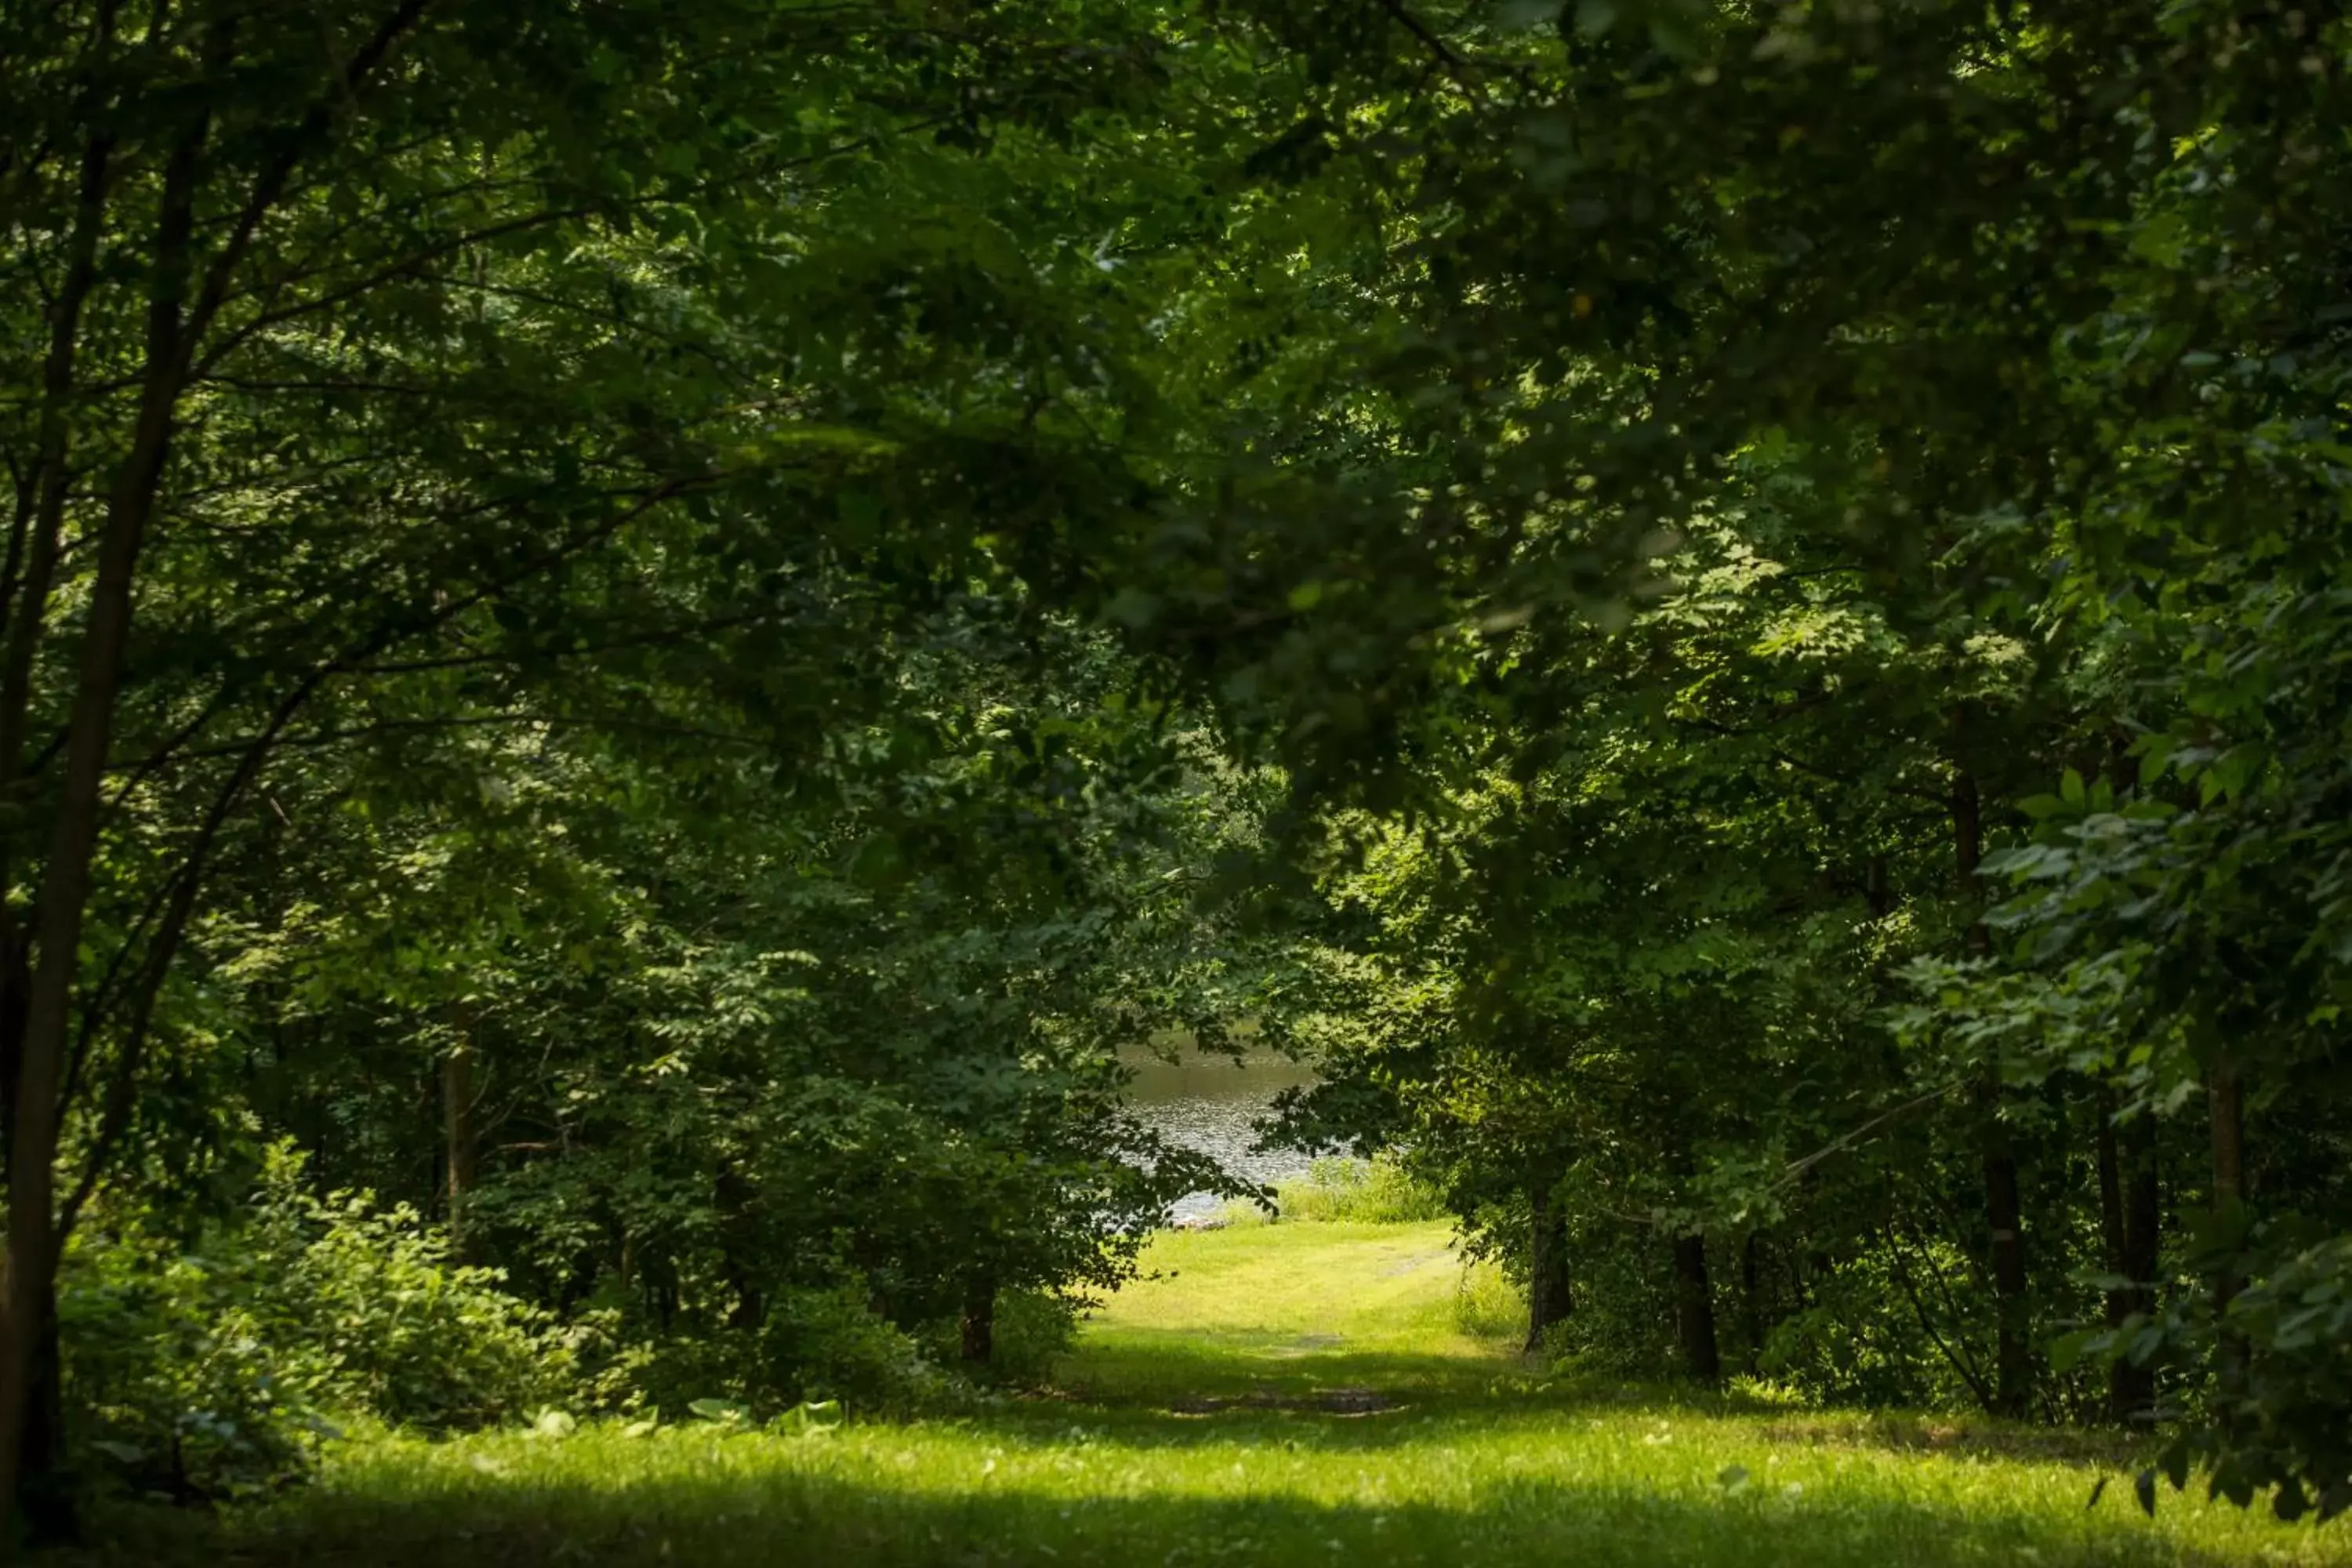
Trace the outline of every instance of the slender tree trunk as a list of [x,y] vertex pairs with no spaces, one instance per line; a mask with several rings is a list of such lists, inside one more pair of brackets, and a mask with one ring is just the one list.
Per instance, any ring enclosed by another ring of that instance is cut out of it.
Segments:
[[2027,1414],[2032,1384],[2027,1296],[2028,1286],[2017,1168],[2007,1137],[1997,1117],[1990,1114],[1983,1168],[1998,1316],[1995,1379],[1996,1413],[2018,1418]]
[[722,1165],[716,1184],[716,1205],[719,1210],[722,1270],[736,1297],[728,1320],[731,1327],[744,1330],[756,1329],[764,1320],[764,1298],[756,1264],[757,1226],[754,1212],[755,1189],[732,1163]]
[[200,122],[174,151],[164,181],[158,226],[156,279],[150,310],[145,378],[131,438],[109,498],[84,628],[48,853],[37,898],[37,956],[30,987],[9,1150],[6,1319],[0,1351],[0,1497],[14,1498],[40,1344],[47,1330],[56,1258],[55,1168],[61,1108],[58,1102],[103,800],[103,784],[123,658],[131,626],[135,572],[171,450],[184,367],[180,342],[197,161],[207,126]]
[[[2124,1302],[2126,1311],[2152,1317],[2158,1308],[2157,1276],[2160,1262],[2161,1208],[2154,1123],[2148,1115],[2137,1116],[2121,1133],[2122,1219],[2121,1274],[2132,1282]],[[2151,1420],[2156,1394],[2155,1368],[2119,1360],[2114,1363],[2110,1384],[2111,1408],[2118,1420]]]
[[1675,1237],[1673,1246],[1675,1283],[1677,1333],[1688,1373],[1698,1381],[1711,1384],[1720,1382],[1721,1368],[1711,1285],[1704,1236],[1695,1233]]
[[[2241,1086],[2234,1065],[2224,1060],[2213,1067],[2209,1082],[2212,1200],[2222,1235],[2234,1233],[2245,1200],[2243,1109]],[[2217,1368],[2222,1394],[2227,1398],[2243,1393],[2248,1351],[2242,1336],[2226,1326],[2226,1313],[2237,1292],[2239,1262],[2234,1251],[2221,1262],[2213,1282],[2215,1315],[2221,1327],[2217,1334]],[[2227,1425],[2231,1415],[2225,1408],[2222,1418]]]
[[[2126,1226],[2118,1142],[2114,1118],[2113,1092],[2102,1089],[2093,1105],[2095,1118],[2095,1159],[2099,1194],[2103,1263],[2109,1276],[2123,1277],[2126,1273]],[[2128,1291],[2119,1286],[2105,1293],[2106,1316],[2110,1324],[2120,1322],[2128,1311]]]
[[1743,1239],[1740,1255],[1741,1269],[1741,1307],[1745,1345],[1744,1369],[1752,1375],[1759,1368],[1765,1338],[1765,1310],[1761,1296],[1760,1237],[1751,1230]]
[[967,1285],[961,1322],[961,1345],[962,1361],[969,1365],[983,1365],[992,1362],[994,1347],[994,1322],[997,1289],[993,1276],[982,1270],[971,1276]]
[[473,1260],[473,1241],[467,1209],[478,1179],[478,1144],[475,1121],[474,1051],[470,1018],[462,1007],[454,1016],[454,1038],[441,1063],[441,1093],[445,1135],[446,1217],[455,1251],[461,1259]]
[[2217,1207],[2244,1202],[2244,1127],[2242,1089],[2234,1066],[2224,1063],[2214,1069],[2209,1089],[2214,1200]]
[[1573,1308],[1572,1282],[1569,1264],[1565,1219],[1551,1185],[1539,1182],[1528,1189],[1532,1217],[1529,1260],[1529,1325],[1525,1349],[1529,1354],[1541,1351],[1548,1330],[1568,1318]]
[[[62,284],[52,301],[35,467],[8,545],[5,587],[5,635],[0,641],[0,789],[13,789],[21,777],[37,651],[46,626],[71,482],[69,402],[75,394],[80,318],[95,280],[97,244],[105,216],[114,142],[110,132],[92,133],[83,154],[76,216]],[[56,1321],[53,1247],[28,1214],[24,1247],[10,1219],[0,1332],[0,1508],[20,1510],[26,1538],[34,1545],[71,1542],[79,1537],[79,1515],[64,1462],[61,1366]],[[54,1152],[54,1128],[42,1139],[39,1111],[26,1115],[26,1089],[38,1090],[56,1069],[26,1071],[33,984],[27,934],[10,915],[0,914],[6,972],[0,978],[0,1141],[6,1144],[12,1214],[36,1201],[46,1210],[51,1193],[15,1185],[21,1131]],[[101,47],[111,37],[116,5],[100,5],[97,28]],[[0,896],[14,885],[16,868],[0,856]],[[63,1022],[43,1048],[62,1052]]]
[[[1996,1300],[1995,1409],[2000,1414],[2014,1417],[2026,1414],[2032,1391],[2028,1272],[2023,1233],[2020,1179],[2013,1150],[2000,1114],[2001,1090],[1997,1068],[1993,1068],[1981,1085],[1981,1165]],[[1974,775],[1963,767],[1955,773],[1951,804],[1957,869],[1961,896],[1973,903],[1978,897],[1978,876],[1982,856],[1981,800]],[[1971,952],[1980,956],[1990,950],[1989,935],[1980,920],[1971,923],[1967,940]]]
[[[2136,1117],[2127,1146],[2115,1124],[2113,1092],[2103,1092],[2098,1106],[2097,1157],[2103,1247],[2107,1272],[2125,1282],[2109,1289],[2105,1296],[2105,1317],[2110,1328],[2120,1328],[2135,1314],[2154,1312],[2154,1276],[2158,1262],[2158,1203],[2148,1118]],[[2109,1363],[2109,1416],[2119,1424],[2146,1419],[2154,1400],[2154,1370],[2118,1354]]]
[[[194,279],[196,196],[212,126],[211,105],[201,93],[163,158],[149,272],[145,340],[137,409],[90,552],[93,563],[47,850],[36,901],[35,958],[9,1131],[5,1316],[0,1319],[0,1507],[13,1505],[42,1347],[50,1336],[59,1221],[55,1206],[61,1092],[121,674],[132,619],[135,574],[173,449],[179,405],[198,348],[265,219],[284,196],[292,175],[398,42],[417,25],[430,0],[402,0],[281,144],[232,223],[200,285]],[[87,150],[67,288],[84,276],[110,184],[110,136],[94,134]],[[0,658],[0,689],[16,681],[47,595],[35,594],[30,561]],[[237,29],[234,14],[204,30],[204,80],[216,84],[233,66]],[[0,770],[18,766],[25,710],[13,689],[0,704],[0,728],[13,727],[0,749]],[[70,338],[79,295],[53,318],[50,370],[71,374],[71,350],[57,358],[59,337]],[[43,484],[63,470],[63,447],[45,437]],[[109,43],[118,0],[101,0],[96,31],[101,47]],[[82,110],[86,123],[101,124],[110,116],[96,85]],[[168,947],[149,981],[149,1000],[169,960]],[[27,555],[40,548],[37,521]],[[89,1175],[74,1199],[87,1197]]]

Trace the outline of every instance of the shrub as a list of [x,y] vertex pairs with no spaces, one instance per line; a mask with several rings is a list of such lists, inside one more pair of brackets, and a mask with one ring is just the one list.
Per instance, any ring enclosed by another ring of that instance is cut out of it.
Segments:
[[[1965,1408],[1973,1403],[1969,1389],[1951,1368],[1882,1256],[1865,1255],[1842,1260],[1833,1268],[1814,1269],[1807,1280],[1811,1303],[1772,1325],[1758,1359],[1758,1372],[1817,1404],[1938,1409]],[[1971,1341],[1970,1324],[1951,1324],[1945,1331],[1954,1343],[1986,1362],[1990,1347]],[[1957,1277],[1968,1267],[1967,1258],[1947,1243],[1935,1247],[1934,1266]]]
[[747,1420],[766,1420],[805,1402],[837,1401],[854,1411],[905,1413],[942,1392],[948,1381],[917,1339],[870,1310],[857,1288],[843,1286],[787,1289],[772,1299],[760,1325],[677,1333],[644,1345],[633,1371],[634,1386],[642,1401],[672,1416],[710,1401],[741,1407]]
[[838,1400],[852,1409],[903,1411],[940,1391],[943,1375],[909,1334],[869,1310],[861,1289],[845,1287],[789,1290],[773,1302],[759,1333],[759,1360],[764,1374],[761,1403],[786,1405],[803,1401]]
[[1662,1246],[1650,1235],[1622,1236],[1610,1230],[1571,1233],[1570,1256],[1576,1260],[1575,1309],[1549,1331],[1543,1349],[1556,1361],[1601,1377],[1643,1380],[1677,1376],[1681,1364],[1674,1336],[1675,1310],[1672,1277],[1665,1268]]
[[364,1193],[317,1198],[302,1191],[300,1158],[284,1148],[271,1151],[254,1208],[245,1221],[188,1249],[145,1228],[138,1215],[96,1217],[72,1238],[59,1271],[59,1312],[74,1439],[135,1489],[184,1500],[246,1495],[299,1479],[335,1419],[370,1419],[434,1430],[487,1425],[581,1394],[583,1348],[601,1324],[559,1329],[551,1317],[503,1291],[499,1272],[454,1264],[446,1236],[405,1206],[382,1209]]
[[245,1240],[265,1272],[256,1297],[267,1336],[305,1359],[320,1403],[365,1413],[394,1425],[440,1430],[492,1425],[571,1396],[578,1381],[576,1345],[551,1315],[505,1292],[503,1271],[455,1263],[446,1236],[405,1205],[379,1210],[370,1194],[340,1193],[317,1200],[299,1191],[291,1169],[282,1167],[264,1194],[260,1213]]
[[[980,1382],[1022,1385],[1042,1384],[1050,1378],[1055,1360],[1071,1347],[1076,1336],[1078,1309],[1067,1300],[1043,1289],[1002,1290],[996,1301],[991,1363],[977,1373]],[[961,1355],[961,1320],[948,1317],[927,1326],[919,1340],[924,1351],[942,1365],[953,1364]]]
[[58,1304],[72,1444],[100,1462],[100,1472],[141,1493],[181,1502],[248,1496],[289,1484],[308,1473],[318,1439],[331,1430],[309,1400],[311,1379],[263,1341],[255,1307],[256,1279],[247,1268],[216,1266],[131,1226],[110,1234],[87,1227],[74,1236],[61,1262]]

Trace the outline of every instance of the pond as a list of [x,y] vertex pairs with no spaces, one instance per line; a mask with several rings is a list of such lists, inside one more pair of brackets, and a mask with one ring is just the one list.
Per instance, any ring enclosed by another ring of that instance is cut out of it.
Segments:
[[[1129,1100],[1141,1119],[1174,1143],[1209,1154],[1235,1175],[1265,1184],[1305,1173],[1312,1157],[1294,1151],[1258,1152],[1252,1123],[1265,1113],[1279,1090],[1316,1081],[1313,1068],[1277,1056],[1259,1055],[1235,1059],[1187,1050],[1172,1063],[1146,1049],[1138,1048],[1121,1057],[1134,1073]],[[1221,1202],[1207,1193],[1194,1193],[1178,1201],[1172,1211],[1178,1218],[1214,1211]]]

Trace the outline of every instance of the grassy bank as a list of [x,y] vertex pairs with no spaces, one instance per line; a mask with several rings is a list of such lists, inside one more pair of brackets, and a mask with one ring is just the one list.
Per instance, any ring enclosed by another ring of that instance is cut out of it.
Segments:
[[2157,1520],[2141,1516],[2126,1484],[2084,1505],[2113,1458],[2078,1441],[1946,1423],[1826,1415],[1549,1383],[1531,1375],[1459,1300],[1461,1271],[1444,1225],[1276,1225],[1161,1238],[1149,1258],[1157,1276],[1128,1289],[1089,1323],[1052,1393],[949,1420],[853,1426],[796,1437],[670,1426],[640,1436],[597,1426],[556,1439],[506,1434],[437,1445],[391,1439],[350,1446],[310,1491],[214,1522],[153,1513],[116,1521],[117,1542],[86,1563],[539,1566],[582,1563],[731,1564],[1223,1564],[1556,1563],[1580,1564],[2313,1564],[2352,1561],[2352,1539],[2166,1496]]

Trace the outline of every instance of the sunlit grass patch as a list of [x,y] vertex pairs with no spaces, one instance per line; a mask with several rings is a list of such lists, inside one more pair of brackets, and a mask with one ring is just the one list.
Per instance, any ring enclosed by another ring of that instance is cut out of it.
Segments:
[[1155,1277],[1120,1293],[1087,1324],[1055,1392],[908,1425],[872,1423],[785,1436],[690,1422],[633,1436],[616,1424],[539,1438],[509,1432],[443,1444],[386,1436],[341,1449],[319,1487],[213,1522],[152,1513],[123,1521],[100,1563],[539,1568],[568,1563],[823,1564],[1446,1564],[1517,1562],[1612,1565],[1921,1564],[2164,1565],[2352,1563],[2340,1537],[2168,1495],[2151,1521],[2120,1485],[2086,1508],[2105,1450],[2057,1451],[2025,1440],[2041,1435],[1987,1424],[1792,1410],[1765,1401],[1592,1385],[1549,1376],[1510,1353],[1511,1339],[1463,1332],[1455,1313],[1461,1268],[1445,1226],[1330,1225],[1164,1237],[1148,1258]]
[[1253,1202],[1228,1203],[1223,1214],[1229,1222],[1244,1226],[1276,1222],[1399,1224],[1444,1220],[1449,1213],[1438,1193],[1414,1180],[1394,1159],[1383,1155],[1369,1160],[1329,1158],[1316,1160],[1306,1175],[1276,1183],[1276,1205],[1271,1213]]

